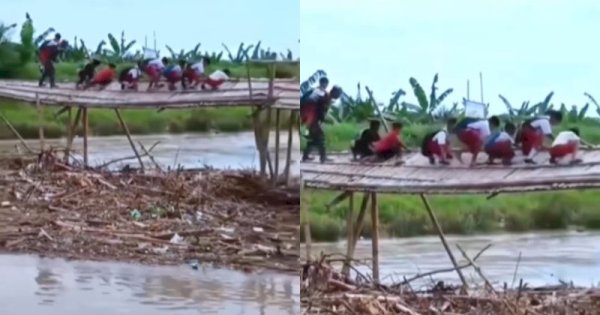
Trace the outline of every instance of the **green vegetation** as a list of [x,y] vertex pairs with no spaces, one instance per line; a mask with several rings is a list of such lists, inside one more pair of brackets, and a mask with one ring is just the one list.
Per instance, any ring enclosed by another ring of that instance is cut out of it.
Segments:
[[[132,133],[139,134],[160,133],[169,132],[173,133],[215,130],[223,132],[233,132],[251,129],[252,123],[249,108],[240,107],[223,109],[195,109],[157,112],[153,110],[135,110],[122,111]],[[202,57],[209,57],[212,62],[206,71],[210,72],[219,69],[228,68],[234,77],[247,77],[246,63],[249,59],[258,60],[278,60],[283,62],[276,66],[275,78],[299,78],[299,65],[291,52],[279,53],[263,48],[261,42],[253,45],[239,44],[237,52],[231,52],[227,46],[223,44],[226,54],[224,59],[224,52],[202,52],[200,42],[190,51],[182,50],[178,52],[167,45],[168,56],[174,59],[197,60]],[[53,28],[49,28],[43,32],[37,34],[32,20],[28,14],[25,21],[21,26],[20,43],[8,42],[8,35],[20,26],[16,24],[8,25],[0,24],[0,78],[37,80],[40,74],[36,56],[37,49],[42,42],[57,31]],[[143,56],[142,50],[132,51],[136,41],[126,39],[124,31],[118,39],[109,33],[107,39],[100,42],[93,50],[88,48],[83,40],[75,37],[67,49],[60,57],[60,61],[56,66],[56,78],[59,85],[63,82],[71,82],[77,79],[77,72],[91,56],[98,57],[105,62],[113,62],[117,64],[117,70],[132,65]],[[27,104],[0,99],[0,110],[25,138],[37,137],[38,121],[36,109]],[[89,111],[90,117],[89,125],[92,133],[98,135],[122,134],[119,123],[111,110],[93,109]],[[56,109],[45,109],[43,124],[47,138],[64,136],[66,115],[55,117]],[[256,78],[269,76],[267,67],[259,64],[249,64],[250,76]],[[0,139],[14,138],[12,134],[4,124],[0,124]]]
[[[430,200],[445,231],[452,234],[488,233],[502,231],[517,232],[533,230],[565,229],[571,227],[600,229],[600,211],[597,211],[598,191],[572,191],[501,195],[487,201],[485,196],[462,195],[454,196],[432,196]],[[367,118],[375,116],[380,112],[387,118],[401,120],[405,126],[402,132],[403,141],[410,147],[418,147],[422,138],[429,132],[441,127],[445,117],[463,115],[462,107],[455,103],[447,107],[443,102],[453,93],[451,88],[437,95],[437,75],[435,75],[430,93],[426,93],[416,79],[410,78],[408,82],[417,100],[417,105],[401,101],[406,94],[402,88],[394,91],[388,103],[377,103],[370,88],[364,87],[368,97],[362,97],[363,88],[358,84],[358,94],[354,97],[344,94],[339,103],[331,106],[325,126],[326,144],[328,152],[349,150],[350,143],[367,125]],[[595,108],[600,115],[600,106],[590,93],[583,93],[588,102],[581,106],[574,105],[569,108],[563,103],[559,106],[552,103],[554,93],[550,92],[545,98],[538,102],[523,101],[520,107],[516,107],[500,94],[499,99],[508,111],[500,116],[503,121],[519,122],[528,117],[545,113],[549,108],[563,111],[563,124],[555,129],[562,130],[577,125],[583,137],[592,143],[600,144],[600,120],[588,116],[588,109]],[[420,199],[414,196],[379,195],[381,234],[390,237],[406,237],[433,234],[433,229]],[[333,241],[344,237],[348,201],[326,211],[325,207],[338,193],[325,191],[305,190],[302,197],[303,203],[309,206],[312,238],[317,241]],[[306,91],[327,73],[321,70],[301,84],[301,91]],[[367,215],[363,231],[363,237],[370,237],[371,227]],[[359,207],[361,195],[356,195],[355,208]]]

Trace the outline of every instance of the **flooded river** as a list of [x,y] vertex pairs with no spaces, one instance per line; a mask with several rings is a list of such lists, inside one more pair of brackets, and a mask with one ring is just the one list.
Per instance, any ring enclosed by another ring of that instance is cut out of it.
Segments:
[[195,270],[187,266],[173,267],[153,267],[120,263],[69,261],[20,255],[0,255],[0,278],[3,284],[0,288],[0,314],[13,315],[45,314],[68,315],[142,314],[149,315],[225,314],[230,315],[261,315],[265,314],[280,315],[300,315],[299,292],[299,277],[267,273],[257,274],[246,274],[224,269],[202,268]]
[[[132,136],[140,154],[144,153],[138,146],[139,141],[148,149],[156,142],[160,142],[151,152],[156,161],[163,166],[172,166],[181,165],[187,168],[195,168],[207,165],[217,168],[258,168],[259,161],[253,132],[242,132],[238,133],[225,133],[211,134],[205,133],[170,135]],[[128,141],[125,136],[112,136],[110,137],[90,137],[88,146],[89,160],[92,165],[99,165],[120,158],[133,157],[123,163],[136,167],[138,163]],[[298,133],[293,135],[291,175],[299,175],[300,148]],[[280,171],[284,170],[287,147],[287,132],[280,132]],[[0,141],[0,155],[15,154],[18,140]],[[66,139],[55,139],[53,140],[46,140],[46,144],[56,147],[66,147]],[[270,134],[270,144],[271,158],[274,159],[275,143],[275,133]],[[82,138],[76,138],[74,144],[76,152],[81,154],[83,146]],[[27,140],[28,145],[32,148],[39,148],[40,144],[39,140]],[[151,163],[148,158],[144,158],[144,163]],[[121,163],[114,166],[123,166]]]
[[[448,237],[448,241],[459,264],[467,263],[455,246],[458,244],[472,257],[489,243],[493,245],[477,261],[481,267],[485,276],[498,285],[506,282],[511,285],[520,251],[522,255],[516,278],[517,285],[520,278],[532,285],[558,284],[562,280],[584,286],[596,285],[600,283],[600,233],[596,232],[565,232],[557,233],[511,234],[461,237]],[[419,273],[450,267],[451,263],[438,237],[420,237],[415,238],[380,240],[380,276],[388,282],[401,280],[403,276],[409,277]],[[330,253],[345,253],[346,242],[322,243],[313,244],[313,255],[322,251]],[[360,240],[357,246],[357,258],[371,258],[371,240]],[[455,272],[436,274],[434,279],[454,283],[460,282]],[[481,282],[471,267],[464,270],[465,276]],[[370,273],[370,269],[362,266],[359,270]],[[427,285],[431,283],[428,278],[426,283],[421,281],[420,285]],[[305,254],[304,247],[301,255]]]

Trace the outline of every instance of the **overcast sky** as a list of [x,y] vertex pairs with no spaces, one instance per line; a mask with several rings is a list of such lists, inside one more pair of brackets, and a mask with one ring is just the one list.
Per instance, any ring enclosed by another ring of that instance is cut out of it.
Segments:
[[454,88],[449,104],[466,96],[466,80],[471,80],[471,98],[479,101],[479,71],[483,72],[484,98],[494,112],[505,109],[497,95],[503,93],[514,105],[525,100],[540,101],[551,91],[555,92],[553,103],[582,104],[588,100],[582,94],[587,91],[600,98],[600,45],[597,34],[600,29],[600,2],[591,0],[504,0],[500,1],[458,0],[447,1],[435,0],[410,1],[406,0],[301,0],[300,27],[302,61],[300,65],[304,79],[318,69],[325,69],[333,83],[339,83],[351,95],[355,95],[357,81],[372,87],[378,101],[387,103],[393,91],[402,88],[408,93],[407,101],[416,102],[408,82],[412,75],[424,86],[428,95],[433,76],[439,72],[439,89]]
[[[156,31],[157,48],[164,51],[166,43],[177,51],[181,49],[191,50],[198,42],[202,43],[201,50],[218,51],[223,50],[220,43],[225,43],[235,54],[240,43],[253,44],[262,39],[262,47],[286,53],[288,48],[297,56],[299,52],[299,0],[274,1],[270,0],[223,0],[213,1],[179,0],[172,1],[156,0],[52,0],[20,0],[18,1],[3,1],[0,12],[0,22],[6,24],[23,23],[27,11],[32,17],[36,30],[42,32],[49,27],[55,27],[69,42],[76,36],[85,40],[87,46],[93,48],[111,32],[119,39],[121,31],[125,31],[126,39],[135,39],[140,44],[135,48],[140,48],[146,35],[149,46],[153,47],[153,31]],[[17,40],[18,32],[14,32],[13,38]]]

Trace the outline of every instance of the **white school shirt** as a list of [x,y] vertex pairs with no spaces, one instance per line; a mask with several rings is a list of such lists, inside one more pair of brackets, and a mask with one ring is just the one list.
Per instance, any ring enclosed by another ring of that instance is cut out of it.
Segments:
[[161,59],[154,59],[148,62],[148,66],[153,66],[159,69],[159,70],[163,70],[165,67]]
[[181,67],[178,65],[174,65],[171,69],[172,72],[177,72],[181,73],[182,71]]
[[440,145],[444,145],[447,143],[448,137],[446,130],[440,130],[433,136],[432,140],[438,144]]
[[552,146],[562,145],[567,144],[571,142],[578,142],[580,141],[580,137],[575,134],[574,132],[570,131],[563,131],[558,134],[553,143]]
[[139,68],[135,67],[136,68],[133,68],[128,71],[128,75],[133,79],[136,79],[140,77],[141,76],[141,72]]
[[314,88],[311,93],[308,97],[308,100],[315,102],[324,97],[327,95],[327,92],[324,90],[320,88]]
[[507,132],[503,131],[494,139],[494,143],[502,142],[507,141],[511,141],[509,142],[514,143],[514,140]]
[[474,129],[479,131],[480,135],[483,139],[487,138],[491,133],[489,123],[487,120],[481,120],[474,122],[467,125],[467,128]]
[[531,122],[530,125],[534,128],[535,128],[539,130],[545,135],[551,135],[552,133],[552,128],[549,119],[549,117],[541,117]]
[[218,81],[222,80],[224,81],[229,79],[229,77],[227,74],[220,70],[217,70],[215,71],[208,77],[212,80]]
[[199,75],[204,74],[205,70],[204,68],[203,61],[199,61],[201,62],[197,62],[191,65],[190,68],[194,71]]

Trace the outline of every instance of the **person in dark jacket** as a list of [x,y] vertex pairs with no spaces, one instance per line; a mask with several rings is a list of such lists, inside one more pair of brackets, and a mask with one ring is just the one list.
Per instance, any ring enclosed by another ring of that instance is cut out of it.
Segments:
[[54,39],[52,40],[45,41],[40,48],[38,56],[41,67],[42,73],[41,77],[39,81],[39,87],[44,86],[44,83],[47,77],[50,82],[50,87],[52,88],[56,87],[55,80],[55,74],[54,63],[56,62],[59,55],[69,44],[65,41],[61,41],[61,35],[57,33]]
[[354,159],[361,159],[365,157],[373,155],[373,150],[372,145],[376,142],[380,140],[379,130],[381,124],[378,119],[371,120],[369,128],[366,129],[361,132],[360,137],[354,140],[351,150],[353,154]]
[[76,88],[79,88],[81,84],[86,83],[84,84],[88,84],[94,77],[95,73],[96,66],[97,67],[101,64],[100,60],[96,59],[94,59],[88,63],[78,72],[79,80],[76,84]]
[[325,140],[325,136],[321,125],[325,119],[330,105],[333,101],[338,99],[342,94],[342,90],[339,86],[334,86],[329,93],[319,93],[319,95],[312,100],[314,105],[314,116],[306,122],[308,129],[308,140],[303,154],[302,161],[307,161],[311,160],[310,155],[311,151],[316,147],[318,149],[321,163],[324,163],[330,160],[326,157]]

